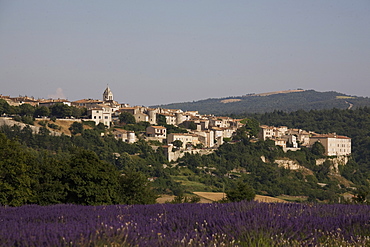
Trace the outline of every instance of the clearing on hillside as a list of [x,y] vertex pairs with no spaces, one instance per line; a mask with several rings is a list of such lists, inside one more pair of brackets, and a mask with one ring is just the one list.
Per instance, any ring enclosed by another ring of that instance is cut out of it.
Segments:
[[[192,192],[195,194],[201,197],[202,198],[208,199],[212,201],[218,201],[226,197],[225,193],[219,192]],[[287,201],[278,198],[270,197],[268,196],[256,195],[255,200],[261,202],[285,202]]]
[[[175,197],[174,195],[170,196],[172,195],[162,195],[158,198],[157,198],[156,202],[160,204],[165,203],[172,201]],[[200,196],[200,200],[199,203],[211,203],[214,201]],[[190,199],[191,196],[185,195]]]
[[[46,121],[47,124],[54,124],[61,128],[59,129],[53,129],[49,127],[46,126],[47,128],[48,129],[56,132],[63,133],[70,136],[71,134],[69,128],[75,121],[80,122],[79,120],[63,120],[57,119],[55,122],[48,119],[36,119],[35,124],[33,124],[37,127],[42,127],[39,122]],[[86,129],[90,129],[92,128],[86,125],[83,125],[83,128]]]

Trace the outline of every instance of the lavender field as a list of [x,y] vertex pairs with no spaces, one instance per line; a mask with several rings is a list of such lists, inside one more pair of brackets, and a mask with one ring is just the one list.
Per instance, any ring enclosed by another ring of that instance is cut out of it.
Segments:
[[241,202],[239,203],[211,204],[173,204],[92,206],[63,205],[43,206],[30,205],[19,207],[0,207],[0,246],[370,246],[370,206],[362,205],[317,205],[277,203]]

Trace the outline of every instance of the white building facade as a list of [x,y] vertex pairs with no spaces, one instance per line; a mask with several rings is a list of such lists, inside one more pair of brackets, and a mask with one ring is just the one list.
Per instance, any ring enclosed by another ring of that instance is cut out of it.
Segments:
[[347,156],[351,154],[351,138],[334,134],[328,134],[324,135],[315,135],[311,137],[310,138],[310,146],[312,146],[315,142],[319,142],[324,146],[325,150],[325,155],[330,156]]
[[99,123],[103,123],[106,126],[110,127],[112,120],[112,109],[109,107],[98,107],[100,108],[96,108],[90,109],[88,111],[88,115],[90,119],[90,120],[94,121],[97,126]]

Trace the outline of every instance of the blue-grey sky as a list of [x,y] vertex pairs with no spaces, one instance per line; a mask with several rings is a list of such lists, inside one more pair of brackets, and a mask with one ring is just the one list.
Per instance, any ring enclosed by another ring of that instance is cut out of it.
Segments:
[[150,105],[189,101],[300,88],[321,91],[335,91],[358,96],[370,97],[370,0],[350,0],[261,0],[257,1],[235,0],[193,0],[101,1],[89,0],[67,1],[33,0],[0,0],[0,94],[13,96],[24,95],[40,98],[66,98],[72,101],[85,98],[100,99],[108,83],[114,94],[115,100],[133,105]]

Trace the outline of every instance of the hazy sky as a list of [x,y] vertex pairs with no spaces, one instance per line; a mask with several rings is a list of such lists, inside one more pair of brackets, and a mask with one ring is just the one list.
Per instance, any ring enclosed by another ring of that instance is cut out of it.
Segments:
[[113,92],[115,100],[133,105],[150,105],[189,101],[300,88],[321,91],[335,91],[358,96],[370,97],[370,0],[304,0],[261,0],[255,1],[239,0],[188,0],[108,1],[80,0],[76,1],[0,0],[0,94],[13,96],[24,95],[40,98],[66,98],[71,101],[85,98],[102,99],[102,94],[108,83]]

